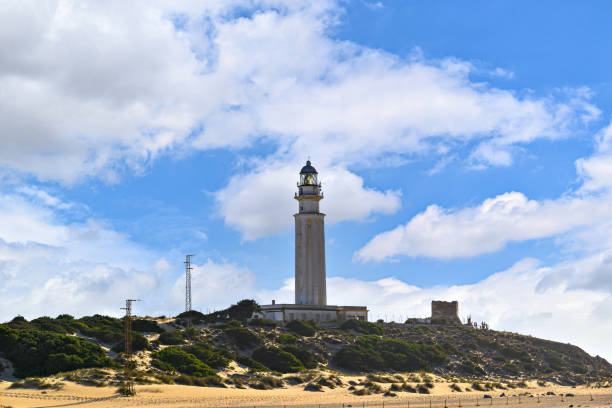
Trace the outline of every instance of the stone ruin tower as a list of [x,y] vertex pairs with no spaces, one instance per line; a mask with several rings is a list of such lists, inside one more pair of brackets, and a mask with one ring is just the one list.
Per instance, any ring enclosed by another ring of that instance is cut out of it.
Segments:
[[461,321],[458,315],[458,301],[431,301],[431,310],[432,308],[431,316],[432,322],[437,319],[440,320],[444,320],[448,324],[461,324]]

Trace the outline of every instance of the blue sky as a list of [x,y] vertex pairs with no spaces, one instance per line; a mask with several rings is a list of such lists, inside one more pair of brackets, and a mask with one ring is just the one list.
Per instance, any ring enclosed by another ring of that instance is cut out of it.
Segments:
[[[184,254],[195,253],[194,307],[207,311],[246,297],[292,301],[294,194],[299,168],[309,156],[319,171],[326,197],[320,204],[326,218],[328,296],[333,303],[368,304],[372,316],[426,316],[431,299],[460,300],[460,315],[488,321],[492,327],[576,343],[592,353],[612,357],[603,339],[612,333],[608,317],[612,310],[611,225],[612,183],[612,87],[609,76],[612,30],[607,22],[611,8],[606,2],[526,1],[499,2],[335,1],[236,1],[164,4],[86,3],[78,9],[68,3],[15,3],[0,13],[0,88],[4,97],[0,105],[0,266],[2,319],[16,315],[117,313],[125,296],[143,297],[142,313],[171,315],[181,311]],[[576,333],[562,330],[570,322]]]

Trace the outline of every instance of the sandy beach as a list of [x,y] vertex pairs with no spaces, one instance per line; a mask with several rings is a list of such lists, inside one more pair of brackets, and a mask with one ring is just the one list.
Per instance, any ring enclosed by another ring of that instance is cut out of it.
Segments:
[[129,406],[148,407],[259,407],[310,406],[314,408],[382,406],[423,407],[458,407],[499,405],[529,407],[601,407],[612,406],[612,391],[608,388],[588,388],[584,386],[571,387],[554,385],[542,387],[531,383],[527,389],[483,392],[451,392],[450,383],[437,382],[429,395],[404,392],[397,392],[395,396],[384,396],[380,394],[361,396],[354,395],[346,387],[316,391],[305,391],[303,385],[288,386],[278,389],[264,390],[172,385],[136,385],[137,396],[131,397],[124,397],[117,395],[115,387],[92,387],[66,382],[61,390],[9,389],[10,383],[4,381],[0,386],[0,407],[47,407],[88,406],[104,408]]

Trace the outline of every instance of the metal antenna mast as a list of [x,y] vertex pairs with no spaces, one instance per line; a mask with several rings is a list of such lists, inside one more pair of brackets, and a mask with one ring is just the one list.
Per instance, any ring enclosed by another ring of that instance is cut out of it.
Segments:
[[193,269],[190,262],[191,258],[195,255],[189,253],[186,257],[186,261],[184,262],[186,266],[186,278],[185,311],[187,312],[192,310],[191,284],[191,272]]
[[127,379],[126,384],[126,389],[124,392],[125,395],[135,395],[135,390],[132,375],[133,362],[132,357],[132,350],[131,327],[131,318],[132,302],[141,301],[138,299],[126,299],[126,306],[121,309],[126,311],[125,320],[124,327],[125,325],[125,332],[124,336],[125,340],[125,374]]

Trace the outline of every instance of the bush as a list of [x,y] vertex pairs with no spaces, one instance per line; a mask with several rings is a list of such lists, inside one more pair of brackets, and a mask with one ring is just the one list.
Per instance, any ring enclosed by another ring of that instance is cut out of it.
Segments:
[[254,318],[248,321],[248,325],[252,326],[263,327],[267,327],[272,328],[277,327],[278,323],[274,321],[270,320],[265,320],[261,318]]
[[175,345],[184,344],[185,340],[183,338],[180,330],[173,330],[175,331],[165,332],[161,333],[158,339],[157,339],[160,344],[169,345]]
[[348,319],[339,327],[343,330],[353,330],[360,333],[367,334],[371,334],[382,335],[384,331],[383,328],[376,324],[367,321],[354,319]]
[[502,368],[506,371],[513,375],[516,375],[520,373],[520,367],[514,363],[505,363]]
[[241,364],[248,367],[253,371],[262,371],[267,370],[266,366],[265,366],[259,362],[250,357],[242,355],[237,355],[235,359],[237,363]]
[[[141,351],[147,349],[149,344],[148,340],[140,333],[134,332],[136,333],[132,333],[132,351]],[[124,352],[125,348],[125,341],[123,336],[122,339],[112,347],[112,351],[119,353]]]
[[166,331],[162,328],[154,321],[143,319],[134,319],[131,323],[132,330],[140,332],[162,333]]
[[313,369],[317,367],[318,363],[313,355],[310,351],[306,350],[294,345],[289,345],[282,347],[283,351],[290,353],[296,357],[302,364],[305,368],[309,369]]
[[471,386],[472,390],[477,391],[487,391],[487,388],[484,387],[482,383],[478,382],[473,382]]
[[190,319],[193,321],[200,321],[208,323],[214,323],[220,321],[237,320],[243,322],[252,317],[253,313],[260,311],[259,305],[253,300],[245,299],[226,309],[208,314],[205,315],[197,311],[193,311],[184,312],[178,315],[177,318],[186,319]]
[[276,341],[281,344],[293,344],[297,342],[297,338],[294,336],[290,334],[282,333],[277,337]]
[[418,384],[417,387],[417,392],[421,394],[430,394],[430,391],[428,387],[427,387],[423,384]]
[[209,366],[201,361],[195,356],[178,347],[171,346],[163,349],[160,351],[152,354],[152,358],[166,364],[159,365],[163,367],[171,366],[175,371],[193,376],[203,377],[208,376],[216,376],[216,372]]
[[218,369],[224,368],[229,365],[230,359],[228,356],[230,353],[207,344],[198,343],[184,348],[184,351],[194,355],[201,361],[211,367]]
[[530,362],[531,360],[529,353],[527,351],[520,349],[518,349],[508,346],[504,347],[501,347],[499,351],[505,356],[509,358],[519,359],[523,362]]
[[214,386],[219,387],[226,388],[225,384],[222,381],[218,376],[212,376],[200,377],[185,375],[180,375],[173,380],[177,384],[193,386],[207,387]]
[[83,317],[77,320],[81,323],[81,325],[78,330],[84,335],[96,338],[100,342],[113,345],[119,342],[123,339],[124,329],[124,324],[123,319],[119,319],[96,314],[96,315]]
[[13,364],[16,377],[45,376],[65,371],[75,370],[79,368],[92,367],[112,367],[117,365],[109,359],[103,349],[97,345],[76,337],[55,333],[32,330],[15,330],[0,324],[0,349]]
[[200,312],[194,310],[190,310],[190,311],[183,312],[176,316],[177,319],[185,319],[193,321],[196,320],[200,321],[205,320],[206,316]]
[[247,348],[252,346],[261,344],[261,339],[254,333],[248,329],[243,327],[230,327],[232,328],[225,329],[224,333],[231,339],[241,348]]
[[356,344],[345,346],[336,353],[333,358],[334,363],[343,368],[355,371],[374,371],[378,370],[411,371],[426,369],[433,364],[440,364],[446,362],[448,358],[443,348],[436,344],[428,344],[410,343],[396,339],[381,338],[373,335],[360,336]]
[[485,370],[483,368],[476,364],[470,361],[466,361],[461,364],[461,369],[465,372],[472,375],[482,375],[486,374]]
[[321,384],[315,383],[309,383],[304,386],[304,390],[307,391],[314,391],[316,392],[323,391],[323,388]]
[[291,320],[286,324],[286,328],[291,331],[295,333],[303,336],[310,337],[315,335],[317,330],[316,324],[312,321],[296,320]]
[[303,371],[304,367],[300,361],[292,354],[275,347],[260,347],[253,352],[253,359],[261,363],[268,368],[277,371],[284,373]]

